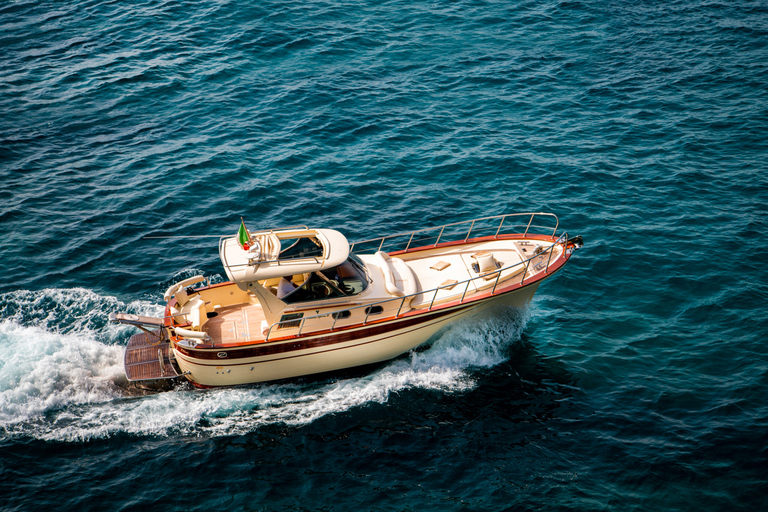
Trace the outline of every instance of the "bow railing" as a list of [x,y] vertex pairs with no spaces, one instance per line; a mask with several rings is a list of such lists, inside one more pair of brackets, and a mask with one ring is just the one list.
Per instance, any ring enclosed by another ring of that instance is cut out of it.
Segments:
[[[520,213],[492,216],[400,233],[372,239],[355,242],[350,244],[350,253],[357,253],[384,250],[389,253],[396,252],[406,253],[410,250],[427,246],[437,246],[447,238],[451,241],[468,240],[472,234],[475,238],[483,236],[492,236],[497,237],[503,233],[513,233],[525,236],[533,229],[538,229],[545,233],[551,231],[550,236],[555,236],[560,222],[555,214],[541,212],[533,213]],[[546,221],[551,225],[541,225]]]
[[[266,342],[275,331],[298,328],[292,335],[301,336],[308,324],[318,323],[312,331],[328,331],[327,316],[334,318],[329,331],[334,331],[342,320],[341,328],[368,324],[372,316],[397,319],[414,309],[433,310],[437,302],[456,300],[458,293],[450,295],[448,299],[436,300],[441,290],[450,290],[463,285],[463,292],[458,300],[461,305],[468,300],[470,285],[480,283],[472,294],[485,292],[491,287],[490,294],[494,296],[505,272],[509,279],[521,274],[519,285],[524,286],[526,279],[543,272],[547,273],[557,247],[562,247],[562,254],[566,256],[567,233],[563,232],[549,247],[523,261],[457,282],[402,297],[389,298],[336,311],[276,322],[270,326],[266,334]],[[546,236],[554,237],[559,223],[555,215],[546,213],[527,213],[494,216],[409,232],[353,243],[350,250],[357,246],[357,253],[372,244],[382,251],[385,246],[389,251],[406,253],[414,247],[436,246],[451,235],[450,241],[469,240],[471,234],[478,238],[491,227],[495,238],[502,234],[502,228],[508,233],[528,235],[532,228],[542,228],[535,223],[537,215],[554,221],[554,227],[544,227]],[[394,242],[399,238],[406,240],[398,249]],[[496,275],[492,285],[488,277]],[[436,235],[425,236],[432,231],[437,231]],[[461,237],[455,238],[457,229]],[[532,264],[535,272],[529,271]],[[516,228],[524,226],[522,231]]]

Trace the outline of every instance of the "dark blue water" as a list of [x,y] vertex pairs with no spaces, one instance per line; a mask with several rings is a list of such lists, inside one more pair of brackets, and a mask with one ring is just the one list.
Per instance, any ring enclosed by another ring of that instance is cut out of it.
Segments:
[[[608,1],[300,2],[18,1],[0,5],[0,509],[5,510],[309,510],[758,510],[768,507],[768,307],[766,234],[768,201],[768,6],[765,1]],[[163,290],[174,281],[198,273],[222,280],[215,239],[145,238],[163,235],[235,235],[242,215],[252,229],[299,224],[340,229],[352,240],[512,211],[553,211],[569,233],[583,235],[586,244],[559,275],[542,286],[527,311],[501,310],[463,321],[411,354],[376,367],[312,379],[231,389],[141,393],[127,384],[122,371],[122,350],[133,330],[107,324],[109,311],[160,314]]]

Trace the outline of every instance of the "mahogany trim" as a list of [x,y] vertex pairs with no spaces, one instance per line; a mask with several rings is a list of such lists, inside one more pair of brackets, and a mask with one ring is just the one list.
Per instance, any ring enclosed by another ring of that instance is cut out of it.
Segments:
[[[271,363],[277,361],[305,357],[311,357],[323,353],[345,350],[351,348],[356,348],[373,343],[382,342],[396,336],[393,334],[391,335],[365,341],[352,346],[336,347],[304,354],[295,354],[258,361],[251,361],[237,362],[230,364],[223,363],[224,360],[220,360],[213,364],[209,364],[192,360],[185,359],[185,363],[196,366],[211,367],[220,367],[224,366],[228,367],[254,365]],[[438,321],[426,323],[412,330],[415,331],[431,326]],[[199,385],[194,381],[190,381],[196,386],[210,388],[220,387],[220,385],[211,386]],[[364,363],[368,365],[373,363]]]
[[214,347],[207,349],[192,349],[174,344],[174,348],[182,354],[188,357],[200,360],[214,360],[221,361],[217,354],[221,351],[227,351],[226,361],[238,359],[258,357],[323,347],[376,336],[380,334],[414,326],[418,329],[429,322],[451,314],[460,312],[475,305],[474,303],[467,303],[463,307],[445,310],[426,315],[404,319],[401,317],[397,320],[351,331],[347,331],[332,335],[307,337],[298,338],[291,341],[262,343],[252,347],[227,350],[221,347]]
[[457,240],[412,248],[408,248],[408,250],[400,250],[387,253],[391,255],[409,254],[420,251],[432,250],[432,249],[472,244],[477,243],[496,240],[515,239],[529,239],[554,242],[559,238],[554,236],[539,234],[528,234],[524,236],[521,234],[500,234],[495,236],[493,235],[462,240]]

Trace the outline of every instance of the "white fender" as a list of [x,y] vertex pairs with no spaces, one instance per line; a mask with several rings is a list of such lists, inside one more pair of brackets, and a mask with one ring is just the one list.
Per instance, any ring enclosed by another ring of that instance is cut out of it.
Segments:
[[187,338],[200,339],[204,339],[207,337],[207,333],[200,331],[194,331],[177,327],[174,328],[177,335],[183,337]]
[[252,239],[251,245],[250,249],[246,252],[246,259],[251,263],[253,259],[259,261],[262,256],[262,245],[258,239]]
[[166,302],[170,301],[173,296],[180,290],[204,280],[204,276],[198,275],[181,281],[169,287],[164,294],[164,298]]
[[181,287],[180,286],[179,284],[174,284],[167,289],[164,295],[164,300],[167,302],[171,300],[171,299]]

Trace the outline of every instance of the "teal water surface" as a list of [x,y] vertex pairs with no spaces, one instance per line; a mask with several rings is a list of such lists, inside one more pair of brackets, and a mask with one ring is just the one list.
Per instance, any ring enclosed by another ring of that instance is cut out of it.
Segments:
[[[0,5],[0,509],[7,510],[464,510],[760,510],[768,506],[768,338],[765,234],[768,199],[768,4],[763,1],[608,1],[300,2],[18,1]],[[242,216],[252,229],[301,224],[338,229],[353,240],[514,211],[552,211],[566,230],[587,242],[562,272],[542,286],[526,311],[503,309],[460,322],[412,353],[377,367],[297,381],[202,391],[182,385],[166,393],[144,393],[126,383],[122,366],[123,349],[132,329],[107,324],[108,312],[162,314],[162,292],[173,282],[197,273],[223,280],[215,239],[189,236],[235,234]]]

